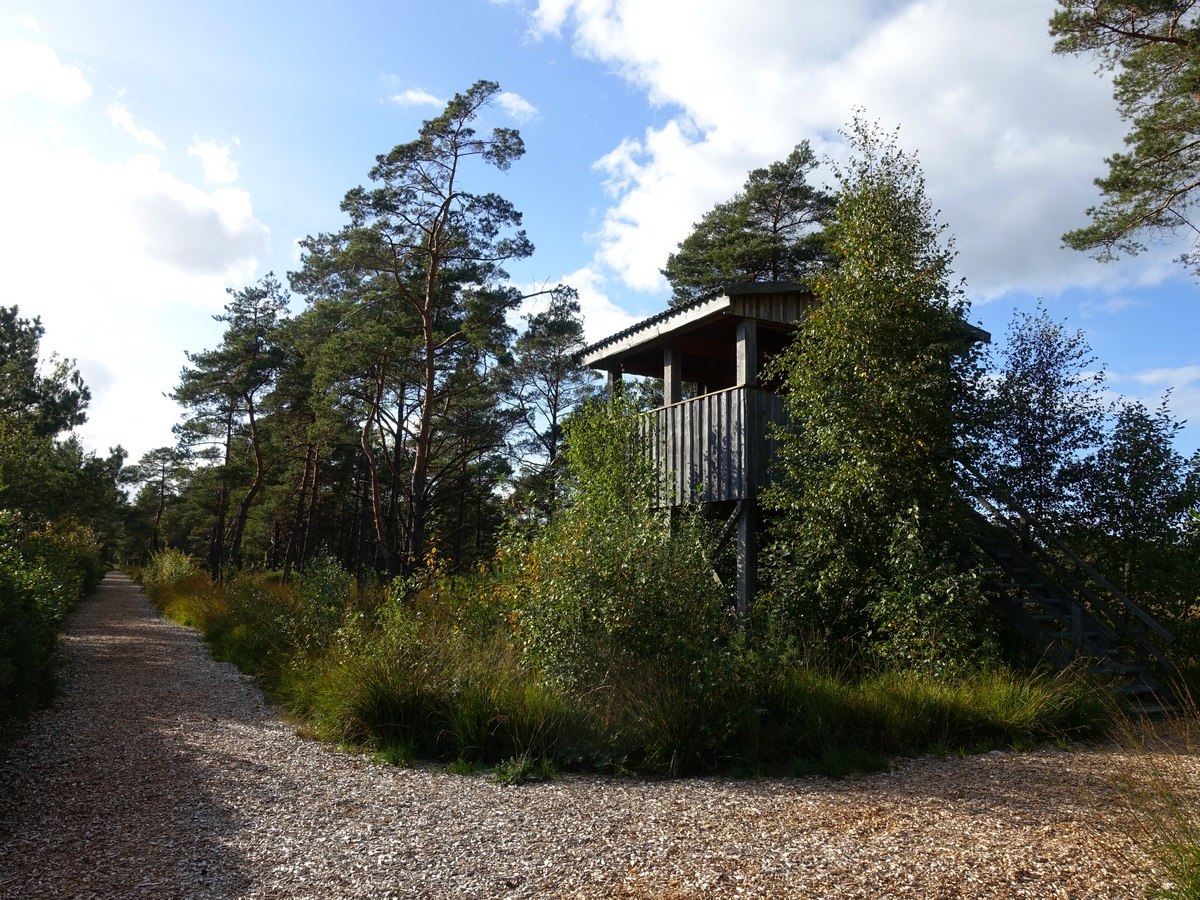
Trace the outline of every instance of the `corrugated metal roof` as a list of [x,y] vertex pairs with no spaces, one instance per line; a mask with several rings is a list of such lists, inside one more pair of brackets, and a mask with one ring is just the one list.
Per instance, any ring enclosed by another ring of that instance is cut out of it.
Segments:
[[583,348],[578,355],[581,359],[605,347],[619,342],[643,330],[655,327],[675,317],[682,317],[716,298],[723,296],[731,297],[759,293],[772,293],[805,290],[804,286],[793,282],[734,282],[723,283],[713,290],[681,305],[670,307],[662,312],[640,321],[625,329]]

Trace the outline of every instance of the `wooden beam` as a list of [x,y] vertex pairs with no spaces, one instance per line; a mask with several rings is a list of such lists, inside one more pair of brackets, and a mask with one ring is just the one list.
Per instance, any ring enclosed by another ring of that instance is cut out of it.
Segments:
[[677,344],[668,344],[663,351],[663,379],[664,405],[670,405],[682,399],[681,385],[682,363],[682,352]]
[[607,397],[610,401],[621,394],[623,390],[623,377],[620,371],[611,369],[606,372],[606,393]]
[[744,620],[757,588],[757,505],[755,500],[747,499],[741,506],[741,514],[738,519],[737,528],[737,566],[736,605],[738,618]]
[[758,358],[757,339],[757,324],[754,319],[744,318],[738,322],[736,334],[737,348],[737,385],[751,387],[757,385],[757,362]]

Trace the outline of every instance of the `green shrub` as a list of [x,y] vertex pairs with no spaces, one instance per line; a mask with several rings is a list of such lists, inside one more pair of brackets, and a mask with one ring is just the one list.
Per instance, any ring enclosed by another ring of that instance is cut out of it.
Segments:
[[513,786],[527,783],[548,781],[556,774],[553,762],[545,758],[535,758],[527,754],[522,754],[510,758],[497,765],[493,772],[493,780],[499,784]]
[[327,553],[321,553],[309,561],[296,579],[296,585],[291,593],[293,612],[290,627],[293,641],[300,647],[309,650],[326,645],[341,626],[354,598],[354,579],[335,558]]
[[98,542],[89,528],[72,524],[47,525],[37,530],[28,529],[17,514],[0,510],[0,737],[20,718],[49,700],[52,693],[58,630],[79,597],[97,584],[102,570]]
[[522,754],[548,758],[568,755],[582,743],[578,736],[586,730],[580,712],[572,708],[559,692],[535,680],[512,647],[494,637],[485,641],[454,630],[418,612],[398,606],[374,629],[359,624],[339,646],[299,674],[294,672],[287,691],[292,704],[309,716],[322,736],[346,744],[378,748],[402,744],[424,758],[487,764]]
[[621,672],[636,671],[652,660],[678,672],[698,672],[733,631],[727,592],[717,583],[701,548],[707,543],[696,520],[685,517],[673,522],[655,507],[655,474],[645,456],[639,424],[628,402],[586,407],[568,423],[565,455],[570,478],[567,504],[538,535],[507,549],[517,568],[512,588],[518,627],[525,651],[544,674],[572,690],[583,693],[606,685]]
[[156,598],[169,591],[184,589],[195,581],[202,573],[200,566],[194,559],[181,551],[172,549],[164,549],[154,553],[140,572],[142,586],[147,593]]
[[[219,654],[253,673],[323,739],[370,750],[393,765],[435,759],[468,770],[497,766],[503,779],[521,781],[540,771],[575,769],[674,775],[716,771],[739,774],[843,774],[880,769],[892,755],[974,751],[1089,735],[1102,726],[1102,715],[1090,686],[1073,676],[1021,675],[999,670],[952,678],[902,670],[856,678],[832,671],[826,652],[754,621],[741,633],[726,613],[723,595],[686,541],[669,541],[657,523],[639,533],[629,517],[616,537],[588,531],[582,544],[568,541],[554,523],[486,573],[456,577],[432,570],[387,591],[385,599],[362,596],[336,562],[323,561],[293,588],[247,572],[218,587],[204,582],[175,597],[170,608],[191,617]],[[175,586],[190,584],[189,567],[178,561],[157,569],[176,572]],[[582,512],[558,520],[588,525]],[[656,559],[659,571],[638,563]]]

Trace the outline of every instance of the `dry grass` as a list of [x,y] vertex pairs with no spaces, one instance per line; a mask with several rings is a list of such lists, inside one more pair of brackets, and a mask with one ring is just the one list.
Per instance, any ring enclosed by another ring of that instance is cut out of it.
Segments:
[[1121,770],[1113,773],[1112,780],[1136,830],[1156,864],[1157,883],[1150,896],[1172,900],[1200,900],[1200,709],[1185,688],[1176,688],[1185,699],[1176,709],[1150,716],[1113,709],[1117,739],[1125,751],[1125,764]]

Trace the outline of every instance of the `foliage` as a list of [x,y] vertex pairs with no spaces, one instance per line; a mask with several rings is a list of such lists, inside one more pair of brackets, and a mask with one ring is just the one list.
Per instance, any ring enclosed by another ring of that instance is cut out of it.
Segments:
[[451,100],[440,115],[423,123],[418,138],[379,156],[369,174],[374,186],[351,189],[341,204],[350,221],[341,231],[303,240],[303,269],[292,277],[293,287],[307,293],[313,322],[319,330],[312,343],[317,387],[331,388],[357,427],[370,486],[371,518],[382,569],[409,573],[419,567],[426,551],[437,485],[499,447],[508,424],[484,400],[494,396],[493,363],[511,338],[506,316],[522,298],[507,283],[504,262],[529,256],[534,249],[520,226],[521,212],[498,194],[469,191],[465,184],[474,165],[506,171],[525,151],[518,131],[497,127],[484,137],[473,126],[501,90],[494,82],[480,81]]
[[[288,296],[273,274],[266,275],[259,284],[237,291],[231,290],[223,313],[213,318],[227,325],[219,348],[187,355],[191,368],[185,368],[173,396],[191,415],[177,430],[185,447],[207,444],[221,454],[221,490],[208,559],[210,572],[219,577],[225,565],[238,569],[242,563],[242,544],[251,504],[262,489],[266,470],[259,407],[284,363],[285,350],[280,341],[282,323],[287,317]],[[235,451],[246,449],[253,465],[253,475],[241,499],[228,537],[225,520],[229,488],[229,471]]]
[[825,192],[806,183],[817,162],[807,140],[797,145],[786,159],[750,172],[741,191],[728,201],[719,203],[707,212],[669,258],[662,272],[673,289],[672,303],[683,303],[705,294],[724,282],[759,281],[800,281],[809,275],[824,258],[820,229],[831,209],[831,198]]
[[875,658],[887,668],[930,673],[947,679],[988,661],[982,653],[986,643],[986,635],[980,631],[982,618],[973,611],[981,602],[981,579],[976,571],[962,571],[957,560],[936,556],[937,550],[926,545],[927,535],[922,532],[916,507],[911,518],[902,518],[896,525],[887,558],[890,580],[871,604],[869,610],[871,619],[881,625],[872,647]]
[[145,511],[149,520],[149,540],[141,544],[140,562],[145,563],[150,553],[163,549],[164,518],[168,505],[177,501],[189,474],[189,454],[176,447],[160,447],[146,452],[135,465],[128,467],[123,474],[125,484],[143,485],[137,499],[131,524],[136,521],[137,514]]
[[[1172,415],[1165,396],[1157,409],[1150,410],[1141,401],[1125,401],[1119,406],[1111,432],[1102,444],[1087,460],[1086,505],[1091,526],[1105,530],[1129,545],[1143,545],[1162,541],[1173,542],[1182,536],[1189,512],[1200,502],[1196,470],[1174,448],[1174,437],[1184,427]],[[1128,574],[1128,565],[1120,567]]]
[[202,571],[194,559],[181,551],[172,549],[165,549],[152,555],[145,566],[141,570],[141,584],[146,591],[153,595],[160,589],[165,589],[188,583]]
[[44,331],[39,321],[19,318],[17,307],[0,307],[0,509],[20,512],[29,523],[81,523],[91,527],[106,553],[111,552],[120,536],[124,498],[117,485],[126,453],[120,447],[112,448],[106,458],[87,453],[69,430],[85,421],[89,393],[71,362],[40,355],[40,341]]
[[1069,331],[1064,322],[1053,321],[1043,306],[1034,313],[1014,313],[997,369],[987,383],[984,414],[989,446],[980,463],[986,474],[1001,485],[1025,508],[1050,528],[1066,528],[1080,516],[1085,476],[1083,456],[1100,444],[1107,407],[1103,395],[1105,376],[1081,331]]
[[527,754],[523,754],[506,759],[494,768],[493,779],[496,783],[510,786],[550,780],[555,775],[555,769],[552,762],[544,758],[534,759]]
[[840,190],[825,241],[833,262],[811,280],[818,305],[798,329],[794,343],[771,364],[772,373],[782,384],[792,427],[780,436],[775,483],[763,498],[773,516],[767,567],[776,591],[802,633],[821,633],[862,662],[874,646],[892,661],[940,667],[975,656],[973,578],[962,571],[961,502],[955,486],[955,462],[963,453],[961,411],[976,379],[976,361],[961,288],[950,283],[952,255],[934,218],[917,162],[871,126],[856,119],[848,137],[857,155],[838,175]]
[[66,600],[55,617],[60,621],[74,600],[91,592],[99,585],[105,570],[100,541],[93,527],[71,520],[45,523],[42,527],[29,531],[24,542],[29,553],[54,574]]
[[75,602],[97,585],[104,571],[103,554],[117,543],[124,500],[117,486],[125,451],[115,447],[106,460],[87,453],[73,436],[59,436],[85,420],[89,393],[72,362],[40,356],[40,342],[44,332],[39,319],[20,319],[17,307],[0,307],[0,738],[23,716],[47,700],[52,692],[57,631]]
[[1097,568],[1174,633],[1176,640],[1172,653],[1177,664],[1194,669],[1200,662],[1200,625],[1196,622],[1195,609],[1200,593],[1200,545],[1189,522],[1200,505],[1200,453],[1186,461],[1174,447],[1174,437],[1183,426],[1172,417],[1166,398],[1153,411],[1137,400],[1120,404],[1111,429],[1101,444],[1084,462],[1083,520],[1071,536],[1072,543],[1082,549]]
[[291,587],[249,572],[218,586],[179,559],[157,563],[161,571],[176,570],[179,581],[153,580],[156,599],[173,615],[201,628],[218,652],[254,674],[322,738],[369,749],[396,765],[437,758],[467,772],[490,766],[521,776],[569,769],[678,774],[707,771],[840,774],[879,766],[888,756],[1029,746],[1032,742],[1089,736],[1104,725],[1093,687],[1073,676],[1021,675],[997,668],[948,682],[921,675],[892,673],[854,681],[802,663],[793,655],[760,653],[732,636],[722,652],[707,656],[708,681],[669,656],[647,658],[612,673],[608,685],[585,691],[566,690],[532,666],[511,632],[507,604],[514,575],[503,570],[473,579],[442,575],[417,592],[393,591],[391,599],[361,598],[328,639],[297,643],[290,638],[298,602]]
[[80,596],[95,587],[102,570],[99,544],[87,526],[51,525],[38,530],[32,529],[16,514],[0,510],[0,739],[5,735],[22,716],[48,701],[52,694],[57,631]]
[[605,687],[621,670],[635,669],[653,659],[667,661],[703,680],[706,657],[728,630],[727,598],[712,576],[695,523],[686,518],[671,523],[664,511],[655,510],[656,476],[644,452],[639,421],[626,402],[618,400],[611,404],[587,404],[568,422],[566,452],[568,474],[566,504],[532,540],[511,550],[520,566],[514,585],[520,634],[529,655],[553,679],[578,692]]
[[506,392],[514,406],[520,435],[513,443],[513,452],[519,455],[521,471],[516,485],[517,501],[526,517],[544,521],[555,505],[562,467],[560,451],[566,417],[584,396],[595,377],[580,367],[577,354],[584,348],[583,327],[577,291],[560,287],[552,292],[546,309],[526,317],[526,329],[515,341],[513,359],[501,369]]
[[1139,253],[1149,240],[1180,233],[1193,235],[1192,249],[1180,259],[1195,271],[1200,260],[1195,251],[1196,224],[1192,218],[1200,169],[1200,147],[1195,138],[1200,129],[1200,110],[1195,101],[1200,75],[1200,23],[1194,0],[1061,0],[1049,24],[1057,53],[1089,53],[1097,59],[1102,70],[1115,71],[1113,83],[1117,109],[1131,127],[1124,140],[1127,148],[1107,158],[1108,173],[1095,181],[1105,195],[1102,204],[1087,210],[1092,224],[1063,235],[1065,243],[1077,249],[1094,251],[1100,260],[1110,260],[1120,253]]
[[18,307],[0,307],[0,407],[8,419],[27,424],[35,437],[52,437],[85,422],[90,393],[72,361],[51,357],[48,361],[40,359],[39,348],[44,329],[39,318],[20,319]]
[[329,553],[321,553],[309,561],[301,572],[292,595],[295,609],[294,640],[298,645],[310,648],[322,640],[328,639],[342,625],[345,614],[351,607],[355,591],[354,578]]

